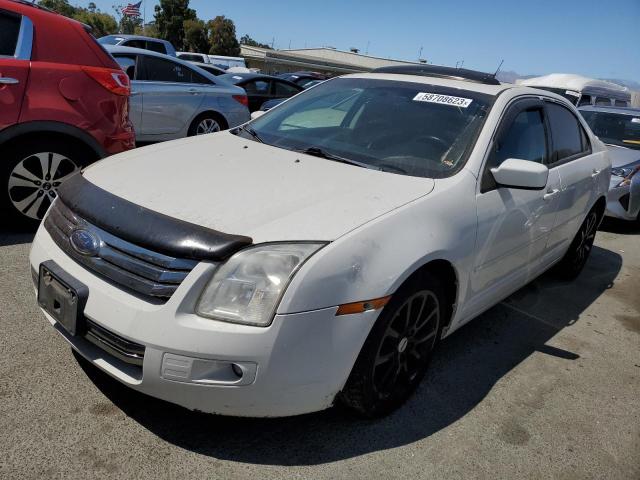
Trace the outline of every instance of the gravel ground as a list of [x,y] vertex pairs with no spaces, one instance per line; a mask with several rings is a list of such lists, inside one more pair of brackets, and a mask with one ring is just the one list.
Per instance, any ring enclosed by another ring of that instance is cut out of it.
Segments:
[[227,418],[195,413],[129,390],[75,356],[65,341],[56,334],[36,306],[27,261],[31,234],[0,233],[0,478],[222,478],[328,478],[485,478],[640,479],[640,233],[624,224],[608,222],[598,234],[593,254],[578,281],[566,284],[544,275],[442,342],[427,379],[405,408],[379,421],[354,420],[337,409],[294,418],[261,420]]

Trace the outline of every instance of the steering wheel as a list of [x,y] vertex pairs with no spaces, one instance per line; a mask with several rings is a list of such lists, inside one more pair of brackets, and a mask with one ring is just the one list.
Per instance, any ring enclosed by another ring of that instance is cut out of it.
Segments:
[[448,150],[450,146],[447,142],[442,139],[441,138],[434,135],[421,135],[412,140],[416,142],[426,141],[430,143],[437,144],[441,147],[442,147],[444,151]]

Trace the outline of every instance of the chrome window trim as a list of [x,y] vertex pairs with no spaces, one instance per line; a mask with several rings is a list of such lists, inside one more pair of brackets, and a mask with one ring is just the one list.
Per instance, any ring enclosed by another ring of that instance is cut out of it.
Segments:
[[33,41],[33,22],[27,17],[22,15],[22,20],[15,52],[13,57],[20,60],[30,60],[31,58]]

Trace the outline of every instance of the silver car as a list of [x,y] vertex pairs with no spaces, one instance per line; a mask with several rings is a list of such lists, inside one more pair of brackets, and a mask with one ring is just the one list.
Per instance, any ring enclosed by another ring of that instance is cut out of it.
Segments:
[[611,179],[606,215],[626,220],[640,222],[640,109],[632,108],[601,106],[586,106],[579,109],[593,132],[608,146],[612,162]]
[[155,142],[214,132],[237,126],[249,120],[248,100],[245,91],[224,81],[188,62],[166,55],[140,49],[106,45],[107,49],[131,79],[130,117],[135,129],[137,142]]

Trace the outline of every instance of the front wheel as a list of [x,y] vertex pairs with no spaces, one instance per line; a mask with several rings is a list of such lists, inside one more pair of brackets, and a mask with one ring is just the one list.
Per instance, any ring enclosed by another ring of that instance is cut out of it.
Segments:
[[562,260],[556,265],[555,270],[556,274],[560,277],[567,280],[575,279],[583,269],[591,252],[599,222],[600,217],[596,209],[592,209],[585,219]]
[[429,274],[424,274],[411,280],[398,290],[381,314],[365,342],[344,389],[338,397],[341,403],[362,416],[371,418],[386,415],[404,403],[416,389],[426,372],[434,348],[441,333],[444,321],[445,303],[444,291],[437,280]]

